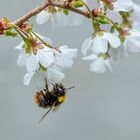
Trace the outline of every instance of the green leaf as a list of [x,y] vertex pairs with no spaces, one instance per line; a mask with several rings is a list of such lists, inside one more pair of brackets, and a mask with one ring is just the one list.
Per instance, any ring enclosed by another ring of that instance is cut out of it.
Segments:
[[69,14],[69,11],[66,9],[64,9],[63,12],[66,16],[67,15]]
[[98,17],[97,20],[99,23],[104,24],[109,24],[110,22],[105,18]]
[[71,5],[73,8],[77,8],[82,7],[85,5],[83,1],[81,0],[76,0],[78,1],[73,1]]
[[62,8],[58,8],[58,10],[60,13],[63,9]]
[[10,21],[5,17],[1,18],[4,19],[2,20],[8,23]]
[[7,30],[6,32],[5,30],[5,34],[4,32],[5,36],[7,36],[16,37],[17,35],[17,33],[15,32],[13,32],[9,30]]

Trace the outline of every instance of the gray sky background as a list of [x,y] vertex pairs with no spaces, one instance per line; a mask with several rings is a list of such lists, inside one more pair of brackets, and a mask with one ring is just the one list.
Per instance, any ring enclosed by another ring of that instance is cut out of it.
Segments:
[[[22,80],[25,70],[17,66],[16,63],[18,52],[14,50],[14,46],[18,45],[20,41],[20,38],[11,39],[13,38],[0,37],[0,104],[0,139],[3,140],[79,140],[140,140],[140,54],[130,54],[127,59],[117,62],[113,67],[113,73],[107,72],[101,75],[89,72],[89,63],[82,61],[80,51],[76,60],[73,68],[67,71],[67,76],[64,83],[66,87],[76,85],[76,88],[70,91],[67,101],[65,102],[57,112],[51,113],[47,116],[41,124],[38,124],[39,119],[46,111],[39,108],[33,102],[34,93],[35,89],[33,85],[27,87],[23,86]],[[92,32],[89,21],[86,21],[81,25],[77,27],[69,27],[52,29],[49,23],[42,26],[37,26],[34,21],[35,17],[31,19],[34,26],[35,31],[47,36],[53,39],[59,45],[67,44],[71,47],[75,47],[80,49],[82,43]],[[26,13],[26,12],[35,7],[42,2],[39,0],[1,0],[0,9],[0,16],[6,16],[11,21],[13,21]]]

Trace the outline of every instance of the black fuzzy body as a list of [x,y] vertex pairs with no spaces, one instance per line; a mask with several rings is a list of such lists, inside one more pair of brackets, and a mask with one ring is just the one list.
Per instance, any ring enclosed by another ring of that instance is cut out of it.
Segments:
[[37,92],[35,97],[35,101],[38,105],[40,107],[45,108],[49,108],[53,106],[55,107],[61,104],[62,102],[59,101],[59,97],[65,97],[66,93],[65,89],[61,83],[59,84],[56,83],[51,86],[53,86],[51,90],[50,91],[46,88],[45,90],[44,88],[44,91]]

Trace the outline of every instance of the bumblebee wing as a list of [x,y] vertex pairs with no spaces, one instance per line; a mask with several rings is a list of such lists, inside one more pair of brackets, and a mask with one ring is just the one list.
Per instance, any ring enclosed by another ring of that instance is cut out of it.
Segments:
[[52,109],[53,111],[54,105],[55,107],[56,101],[50,108],[41,118],[39,122],[40,123],[47,115]]

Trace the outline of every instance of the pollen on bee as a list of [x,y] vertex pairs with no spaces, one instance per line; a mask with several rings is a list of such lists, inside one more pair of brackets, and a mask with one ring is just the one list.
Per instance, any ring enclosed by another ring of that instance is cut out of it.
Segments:
[[62,96],[58,97],[58,102],[62,103],[63,102],[64,102],[66,97],[65,96]]

